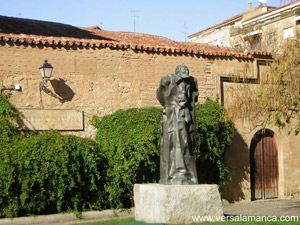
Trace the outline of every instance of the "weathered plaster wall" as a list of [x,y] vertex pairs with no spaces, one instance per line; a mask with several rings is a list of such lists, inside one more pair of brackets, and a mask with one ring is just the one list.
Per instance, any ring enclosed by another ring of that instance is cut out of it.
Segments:
[[[293,37],[295,37],[300,30],[300,26],[296,24],[295,19],[298,15],[293,15],[283,19],[271,21],[262,26],[262,38],[263,48],[272,51],[281,53],[280,52],[280,48],[283,47],[287,40],[291,39],[290,38],[286,39],[284,39],[284,30],[288,28],[292,28],[293,30]],[[269,35],[273,33],[276,33],[276,42],[272,43],[269,42]]]
[[205,32],[204,31],[201,35],[190,38],[189,42],[200,43],[204,43],[212,45],[216,45],[224,47],[230,47],[229,36],[230,38],[230,28],[229,26],[225,26],[217,29],[215,29]]

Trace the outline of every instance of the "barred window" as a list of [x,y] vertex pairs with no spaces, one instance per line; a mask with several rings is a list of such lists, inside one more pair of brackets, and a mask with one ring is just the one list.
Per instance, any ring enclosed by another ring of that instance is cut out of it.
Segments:
[[274,44],[277,40],[277,36],[276,32],[272,32],[274,33],[270,33],[268,36],[268,45]]

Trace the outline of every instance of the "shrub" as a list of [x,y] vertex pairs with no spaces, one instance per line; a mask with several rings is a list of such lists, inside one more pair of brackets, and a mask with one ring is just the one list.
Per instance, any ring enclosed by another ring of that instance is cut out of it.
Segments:
[[[8,198],[14,198],[13,193],[4,193],[4,189],[5,190],[9,184],[10,178],[6,175],[10,174],[14,175],[15,173],[14,168],[9,167],[8,163],[6,162],[10,160],[6,153],[15,142],[21,137],[21,133],[16,126],[17,120],[18,120],[18,116],[12,105],[11,105],[7,96],[0,93],[0,210],[3,211]],[[0,217],[3,214],[0,212]]]
[[[80,212],[84,210],[102,209],[109,207],[114,208],[127,207],[132,206],[133,188],[134,183],[141,183],[158,182],[159,176],[159,154],[161,133],[160,124],[162,110],[157,108],[151,108],[120,110],[113,114],[100,119],[95,116],[92,121],[97,130],[95,141],[70,135],[62,135],[54,131],[38,133],[32,133],[25,137],[18,128],[19,120],[18,115],[6,97],[0,94],[0,217],[7,217],[22,216],[32,214],[44,214],[71,211]],[[225,151],[231,140],[233,129],[233,124],[225,119],[225,109],[216,102],[208,99],[204,104],[196,106],[196,149],[199,181],[203,183],[213,183],[224,184],[229,178],[229,174],[224,157]]]
[[33,132],[25,136],[19,128],[21,124],[18,114],[9,101],[7,96],[0,94],[0,217],[12,217],[33,214],[44,214],[68,211],[72,211],[79,212],[86,209],[100,209],[106,206],[106,201],[103,194],[102,174],[106,165],[105,160],[94,141],[70,135],[64,136],[55,131],[45,132],[40,134]]
[[160,135],[160,124],[161,110],[156,108],[145,108],[143,109],[136,109],[120,110],[113,114],[106,116],[102,119],[93,118],[93,124],[97,129],[97,133],[95,138],[99,145],[99,148],[103,150],[107,159],[108,164],[108,168],[105,180],[105,190],[108,195],[108,200],[112,208],[119,207],[128,207],[132,205],[133,187],[134,183],[140,183],[157,182],[159,177],[159,157]]
[[[105,178],[105,190],[108,195],[108,200],[111,207],[127,207],[132,205],[133,187],[134,183],[145,183],[158,182],[159,178],[159,165],[160,133],[160,122],[162,115],[162,110],[157,108],[146,108],[142,109],[135,109],[121,110],[111,115],[106,116],[101,119],[94,117],[92,122],[97,129],[95,140],[99,144],[99,148],[103,150],[108,162],[107,172]],[[233,124],[225,120],[225,109],[216,102],[208,99],[204,104],[195,106],[197,115],[196,122],[196,137],[197,169],[200,183],[210,183],[223,184],[230,178],[225,159],[224,157],[226,148],[230,144],[233,132]]]
[[233,136],[234,128],[232,121],[227,121],[225,108],[219,105],[218,101],[214,101],[207,99],[204,104],[197,104],[196,109],[196,145],[195,149],[197,160],[197,168],[199,183],[206,183],[223,185],[230,179],[230,175],[225,158],[225,154],[227,149],[231,142]]
[[0,216],[11,217],[32,214],[44,214],[71,211],[79,212],[85,209],[100,209],[104,207],[103,190],[103,184],[101,181],[101,177],[105,163],[101,154],[100,154],[93,141],[69,135],[64,136],[54,131],[38,134],[34,134],[27,138],[22,139],[12,148],[4,151],[4,160],[0,163],[8,169],[0,171],[0,180],[5,181],[2,187],[0,199],[1,206],[0,211]]
[[17,126],[19,121],[19,118],[17,113],[9,101],[8,97],[6,95],[0,94],[0,135],[1,133],[0,140],[0,150],[7,147],[9,145],[14,141],[19,138],[21,133]]

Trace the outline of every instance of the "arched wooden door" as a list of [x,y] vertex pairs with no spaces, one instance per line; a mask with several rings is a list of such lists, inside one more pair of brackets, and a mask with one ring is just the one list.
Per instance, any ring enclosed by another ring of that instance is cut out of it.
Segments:
[[251,200],[278,198],[278,154],[276,142],[274,137],[274,133],[270,130],[265,130],[264,132],[260,131],[256,133],[256,134],[252,140],[250,150],[250,163],[251,185]]

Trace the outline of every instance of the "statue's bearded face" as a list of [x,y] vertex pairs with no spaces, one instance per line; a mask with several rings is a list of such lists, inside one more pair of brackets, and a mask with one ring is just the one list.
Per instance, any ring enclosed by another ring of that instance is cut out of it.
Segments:
[[181,77],[181,78],[185,78],[189,77],[189,72],[188,68],[184,65],[180,65],[176,67],[175,74]]

